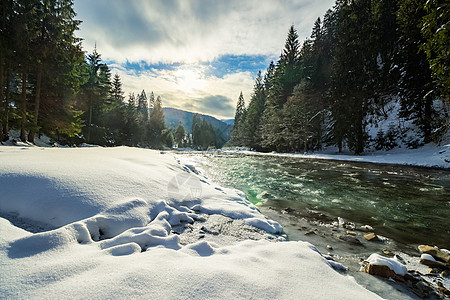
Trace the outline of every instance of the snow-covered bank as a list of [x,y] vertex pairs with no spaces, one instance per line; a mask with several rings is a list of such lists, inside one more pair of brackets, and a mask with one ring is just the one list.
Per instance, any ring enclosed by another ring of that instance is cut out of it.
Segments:
[[446,144],[441,146],[437,146],[432,144],[428,144],[416,149],[398,148],[388,151],[377,151],[364,153],[363,155],[353,155],[348,153],[342,154],[337,153],[335,149],[310,153],[264,153],[245,150],[226,149],[222,150],[224,152],[237,153],[243,153],[251,155],[260,155],[279,156],[315,159],[338,160],[344,161],[367,162],[371,163],[390,164],[408,165],[426,167],[450,168],[450,144]]
[[[273,234],[282,230],[279,224],[266,218],[238,191],[220,187],[198,174],[194,168],[176,159],[171,153],[123,147],[113,148],[66,148],[0,147],[0,215],[9,219],[0,218],[0,294],[6,298],[128,298],[138,296],[163,299],[246,298],[269,299],[326,298],[354,299],[378,298],[374,294],[357,285],[352,278],[339,274],[330,267],[330,263],[307,242],[273,242],[281,239]],[[39,230],[43,224],[56,229],[33,233],[13,225]],[[225,231],[240,231],[239,235],[248,238],[232,239],[239,234],[232,232],[225,236]],[[215,213],[232,219],[214,218]],[[189,232],[189,238],[183,238],[183,230]],[[269,233],[258,232],[252,225]]]

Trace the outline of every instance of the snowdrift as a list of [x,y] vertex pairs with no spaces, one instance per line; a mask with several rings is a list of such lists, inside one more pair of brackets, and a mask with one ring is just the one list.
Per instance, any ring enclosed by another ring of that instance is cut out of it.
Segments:
[[337,273],[332,266],[311,244],[304,242],[285,242],[278,234],[283,230],[279,224],[268,219],[238,191],[219,187],[171,154],[157,151],[124,147],[112,148],[77,148],[0,147],[0,294],[6,298],[127,298],[139,296],[150,298],[173,299],[233,298],[284,299],[313,298],[376,298],[378,297],[355,283],[352,278]]

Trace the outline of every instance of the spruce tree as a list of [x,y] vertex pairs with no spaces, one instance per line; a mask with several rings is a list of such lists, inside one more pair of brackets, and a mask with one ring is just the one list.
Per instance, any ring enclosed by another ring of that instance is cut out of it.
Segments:
[[251,98],[247,112],[244,125],[244,145],[256,149],[261,150],[261,139],[260,124],[265,107],[266,97],[264,87],[263,79],[260,70],[255,80],[254,90]]
[[243,95],[241,91],[238,99],[235,116],[233,129],[232,131],[230,144],[234,145],[235,146],[243,146],[244,144],[244,136],[245,124],[246,112],[245,103]]
[[155,102],[153,107],[150,112],[150,116],[148,132],[150,145],[155,148],[160,148],[164,145],[162,137],[164,129],[166,128],[164,118],[164,113],[162,107],[162,101],[159,95],[155,101]]
[[422,131],[425,143],[431,141],[431,136],[433,120],[432,93],[429,93],[433,81],[429,63],[426,55],[420,48],[426,41],[421,32],[420,27],[422,19],[426,16],[426,12],[425,8],[426,0],[401,0],[399,4],[398,16],[397,20],[399,25],[400,36],[399,41],[399,46],[400,50],[396,62],[400,67],[401,71],[401,76],[399,82],[402,107],[401,112],[401,116],[413,119],[418,126]]
[[179,121],[179,124],[177,128],[176,127],[175,136],[175,141],[178,146],[178,148],[181,148],[185,146],[184,144],[185,134],[185,129],[181,121]]

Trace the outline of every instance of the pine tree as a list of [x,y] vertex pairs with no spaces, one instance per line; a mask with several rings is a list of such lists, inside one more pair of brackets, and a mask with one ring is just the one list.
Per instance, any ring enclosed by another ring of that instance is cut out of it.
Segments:
[[425,5],[427,0],[403,0],[399,2],[398,18],[397,18],[400,33],[399,44],[400,51],[396,61],[400,67],[401,75],[399,84],[400,88],[400,94],[402,101],[402,105],[401,116],[412,118],[422,131],[425,143],[431,141],[431,136],[433,119],[432,96],[429,92],[432,85],[432,75],[426,54],[418,48],[426,42],[421,32],[420,27],[422,19],[426,16]]
[[279,83],[281,86],[281,90],[277,100],[277,104],[280,109],[287,99],[292,93],[295,86],[300,80],[301,75],[300,60],[300,44],[298,40],[298,35],[293,25],[292,25],[289,30],[287,38],[285,43],[285,47],[282,52],[277,68],[275,72],[275,77],[278,77]]
[[155,148],[160,148],[164,145],[162,137],[164,129],[166,128],[164,118],[164,113],[162,107],[162,101],[160,96],[158,96],[153,107],[150,112],[150,116],[148,132],[149,136],[150,145]]
[[443,0],[434,0],[425,2],[425,10],[426,14],[423,17],[421,32],[425,40],[422,45],[421,49],[425,51],[432,73],[432,75],[440,92],[441,97],[447,101],[447,104],[450,104],[450,72],[448,68],[450,64],[450,53],[449,49],[450,45],[450,2]]
[[120,77],[117,73],[114,76],[113,83],[112,81],[111,93],[112,103],[116,106],[120,105],[123,103],[124,99],[124,93],[122,89],[122,85]]
[[359,154],[363,152],[367,136],[365,132],[365,118],[368,108],[368,99],[373,93],[373,71],[377,69],[376,58],[371,41],[373,37],[372,18],[370,0],[361,0],[349,3],[344,1],[340,3],[337,17],[338,19],[336,33],[337,42],[335,52],[332,88],[334,102],[331,109],[333,122],[333,139],[341,151],[345,137],[350,149]]
[[124,134],[124,144],[130,146],[137,146],[140,140],[138,119],[136,105],[136,98],[134,93],[130,93],[128,97],[128,103],[126,107],[125,119]]
[[179,148],[181,148],[185,146],[184,144],[185,134],[185,129],[181,121],[180,120],[178,127],[176,128],[175,135],[175,141]]
[[145,90],[142,90],[141,94],[138,95],[137,104],[138,115],[144,124],[149,118],[148,108],[149,108],[148,104],[148,100],[146,95]]
[[230,144],[232,145],[239,146],[243,146],[245,137],[244,136],[245,124],[246,112],[245,103],[243,95],[241,91],[238,99],[235,116],[233,129],[232,131]]
[[263,80],[261,73],[261,71],[259,71],[255,81],[254,89],[251,98],[247,112],[244,125],[244,145],[249,147],[261,150],[261,139],[260,124],[265,107],[266,98]]

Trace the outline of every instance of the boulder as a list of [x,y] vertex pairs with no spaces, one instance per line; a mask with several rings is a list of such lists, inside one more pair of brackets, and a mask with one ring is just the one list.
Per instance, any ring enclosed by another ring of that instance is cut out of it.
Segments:
[[378,236],[374,233],[373,232],[369,232],[369,233],[364,234],[364,238],[369,241],[379,241],[379,240]]
[[435,260],[435,259],[432,255],[424,253],[424,254],[421,255],[420,259],[420,263],[430,267],[432,268],[447,269],[448,267],[449,266],[441,262]]
[[450,253],[447,252],[439,249],[432,246],[426,245],[421,245],[417,247],[419,248],[419,250],[423,253],[428,254],[434,257],[435,259],[440,260],[446,263],[450,263]]
[[364,269],[365,272],[369,274],[374,275],[380,276],[386,278],[392,278],[392,279],[404,282],[405,281],[404,277],[396,273],[386,265],[373,265],[369,263]]
[[364,269],[365,272],[374,275],[376,275],[387,278],[390,278],[401,281],[405,281],[404,275],[407,275],[407,268],[396,260],[394,259],[384,257],[375,253],[370,255],[368,259],[366,260],[367,264]]

